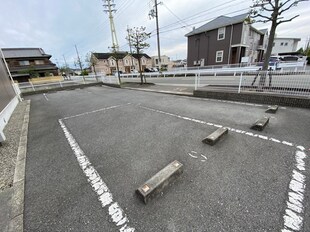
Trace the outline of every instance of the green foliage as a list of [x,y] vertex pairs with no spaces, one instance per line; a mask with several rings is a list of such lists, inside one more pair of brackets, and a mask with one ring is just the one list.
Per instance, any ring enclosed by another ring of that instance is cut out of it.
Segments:
[[87,76],[88,75],[88,71],[87,70],[83,70],[80,75],[81,76]]

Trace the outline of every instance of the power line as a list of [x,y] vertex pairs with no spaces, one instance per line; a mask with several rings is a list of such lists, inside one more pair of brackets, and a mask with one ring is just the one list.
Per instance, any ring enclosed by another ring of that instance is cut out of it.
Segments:
[[[213,17],[211,18],[206,19],[193,23],[189,24],[189,26],[190,26],[201,23],[207,21],[212,20],[218,17]],[[177,29],[180,29],[185,28],[183,26],[181,27],[176,27],[165,31],[161,31],[160,34],[169,32]],[[241,12],[249,9],[247,8],[243,8],[243,9],[231,12],[226,14],[227,15],[236,13]],[[152,34],[151,37],[155,36],[157,34]]]
[[[222,9],[225,9],[231,5],[228,6],[226,5],[237,1],[241,1],[239,0],[230,0],[230,1],[220,4],[214,7],[211,8],[213,9],[208,9],[197,13],[191,16],[182,19],[180,20],[186,21],[184,20],[191,21],[197,18],[202,17],[204,16],[200,14],[203,14],[208,13],[217,12]],[[164,26],[159,29],[162,29],[167,28],[175,25],[179,23],[180,22],[175,22]],[[239,3],[245,2],[248,2],[248,0],[243,0]],[[216,9],[219,8],[220,6],[220,9]],[[154,32],[155,30],[151,31]]]

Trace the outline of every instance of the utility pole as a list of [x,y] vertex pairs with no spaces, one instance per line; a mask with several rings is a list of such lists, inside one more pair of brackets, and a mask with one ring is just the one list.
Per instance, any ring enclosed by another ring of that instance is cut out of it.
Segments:
[[153,18],[155,17],[156,21],[157,40],[158,56],[158,63],[159,71],[161,74],[161,61],[160,46],[159,29],[158,11],[158,5],[162,3],[160,1],[159,4],[157,0],[155,0],[155,4],[154,6],[155,10],[153,9],[150,11],[149,16]]
[[130,52],[132,64],[132,67],[130,68],[135,69],[134,60],[132,54],[132,49],[130,37],[130,30],[128,26],[127,24],[127,26],[128,40]]
[[102,5],[107,9],[103,11],[107,12],[109,14],[110,26],[111,33],[112,39],[112,46],[113,52],[117,52],[119,51],[119,47],[117,38],[116,31],[114,23],[113,12],[116,12],[115,7],[114,0],[103,0],[103,2],[106,3]]
[[78,50],[76,45],[75,44],[76,53],[77,53],[79,68],[80,66],[81,73],[83,77],[84,82],[85,84],[85,78],[83,72],[82,64],[80,58]]

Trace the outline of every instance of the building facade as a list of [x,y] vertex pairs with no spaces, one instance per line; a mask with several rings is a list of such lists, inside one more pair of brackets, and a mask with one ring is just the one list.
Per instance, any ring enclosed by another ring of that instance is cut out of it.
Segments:
[[41,77],[53,75],[58,75],[58,69],[56,65],[50,61],[51,55],[45,53],[42,48],[3,48],[3,53],[7,63],[8,63],[9,69],[14,80],[21,82],[28,81],[29,78],[36,77]]
[[[164,55],[162,55],[161,58],[161,66],[162,70],[171,70],[172,66],[173,68],[173,63],[168,56]],[[154,67],[158,69],[159,67],[159,60],[158,56],[153,56],[151,57],[152,61],[152,67]]]
[[274,55],[278,55],[282,53],[287,53],[296,52],[298,48],[298,42],[302,39],[298,38],[286,38],[276,37],[274,40],[272,51],[273,56]]
[[14,110],[18,103],[18,97],[14,89],[6,68],[5,65],[5,61],[3,57],[2,58],[2,54],[0,51],[0,142],[4,142],[5,138],[3,131],[3,130],[8,122]]
[[[92,66],[92,71],[98,73],[103,73],[108,75],[112,74],[116,72],[117,68],[116,62],[118,62],[118,67],[120,72],[125,73],[130,73],[134,71],[139,71],[138,56],[137,54],[132,54],[132,55],[126,52],[118,52],[117,54],[109,53],[92,53],[93,58],[94,56],[95,64],[93,68]],[[144,54],[140,54],[141,58],[141,66],[143,71],[147,68],[151,68],[152,66],[152,61],[150,57],[146,54],[142,53]],[[114,58],[117,57],[117,60]]]
[[221,16],[200,27],[185,35],[188,39],[187,62],[187,67],[198,66],[232,64],[244,62],[249,63],[262,61],[264,53],[267,48],[268,36],[268,30],[258,30],[252,26],[247,22],[248,14],[243,14],[232,17]]

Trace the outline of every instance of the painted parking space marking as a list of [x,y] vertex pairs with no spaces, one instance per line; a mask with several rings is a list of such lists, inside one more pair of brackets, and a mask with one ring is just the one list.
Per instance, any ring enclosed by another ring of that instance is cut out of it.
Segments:
[[90,114],[96,113],[108,110],[117,108],[129,105],[132,103],[128,103],[124,105],[119,105],[111,106],[107,107],[92,111],[86,112],[71,116],[68,116],[61,119],[65,120],[70,119],[78,117],[83,116]]
[[44,92],[43,95],[47,102],[48,100],[49,102],[49,100],[46,94]]
[[301,146],[297,146],[298,149],[295,154],[295,167],[292,172],[292,176],[291,180],[289,184],[289,189],[285,212],[283,216],[283,223],[284,223],[283,227],[282,232],[293,232],[300,231],[303,225],[303,218],[304,208],[303,204],[304,200],[304,195],[306,186],[305,182],[306,180],[305,169],[306,171],[305,160],[307,156],[305,152],[305,148]]
[[114,202],[113,196],[111,192],[94,167],[93,167],[88,158],[64,123],[63,119],[59,119],[59,123],[75,156],[76,156],[78,162],[83,172],[86,176],[87,180],[90,184],[93,190],[97,195],[102,208],[108,207],[108,213],[116,226],[120,232],[131,232],[135,231],[135,228],[129,226],[129,221],[123,209],[119,205],[115,200]]
[[[192,118],[179,115],[173,113],[167,112],[160,110],[151,108],[138,104],[137,107],[150,111],[158,113],[167,115],[185,120],[190,121],[201,124],[203,124],[220,128],[224,127],[223,125],[216,124],[197,119]],[[270,141],[276,143],[281,144],[287,146],[293,147],[293,146],[297,147],[299,146],[291,142],[286,141],[282,141],[278,139],[268,137],[268,136],[257,134],[239,129],[232,128],[228,127],[225,127],[226,128],[230,131],[240,134],[244,134],[248,136],[261,139]]]

